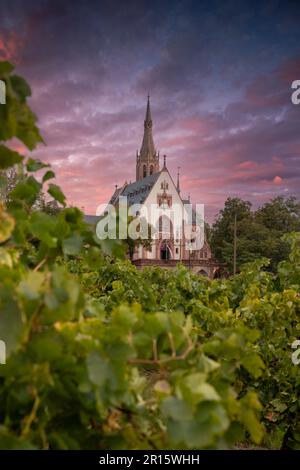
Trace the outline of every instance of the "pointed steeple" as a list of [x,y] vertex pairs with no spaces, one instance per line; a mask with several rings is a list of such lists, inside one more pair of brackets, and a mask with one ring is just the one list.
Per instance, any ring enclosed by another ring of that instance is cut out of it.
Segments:
[[159,171],[159,156],[156,151],[154,144],[152,132],[152,121],[150,103],[150,97],[148,94],[147,101],[146,113],[144,123],[144,133],[141,147],[140,152],[137,156],[136,175],[136,179],[139,180],[155,172]]
[[152,126],[152,123],[151,115],[150,102],[150,96],[148,93],[147,98],[147,106],[146,113],[145,122],[150,123],[150,121]]
[[180,193],[180,179],[179,181],[180,173],[180,167],[176,168],[178,169],[177,176],[177,191],[179,195]]
[[152,133],[152,122],[150,104],[150,97],[148,94],[146,113],[144,123],[144,133],[140,155],[141,160],[146,161],[151,157],[152,159],[155,154],[155,148]]

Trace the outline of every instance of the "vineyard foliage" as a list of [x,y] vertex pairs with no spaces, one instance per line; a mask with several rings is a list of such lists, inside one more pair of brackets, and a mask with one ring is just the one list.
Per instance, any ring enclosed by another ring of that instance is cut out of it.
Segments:
[[[139,272],[129,261],[124,260],[124,245],[118,241],[99,241],[83,220],[83,214],[76,208],[66,206],[64,194],[54,182],[54,173],[43,163],[30,157],[26,158],[2,144],[0,148],[0,169],[5,170],[17,164],[22,177],[10,194],[8,203],[0,205],[0,339],[6,342],[7,363],[0,366],[0,448],[5,449],[223,449],[245,444],[252,446],[300,448],[300,431],[297,427],[300,413],[299,386],[299,367],[292,363],[292,344],[300,335],[299,310],[300,263],[299,234],[289,235],[291,251],[288,259],[280,263],[275,274],[266,271],[268,260],[258,260],[246,266],[240,274],[231,279],[210,281],[180,266],[173,272],[153,267]],[[36,125],[36,119],[26,103],[31,90],[23,78],[13,75],[13,67],[4,61],[0,66],[0,78],[7,84],[7,105],[0,107],[0,140],[4,142],[16,137],[31,150],[42,140]],[[35,202],[42,189],[61,206],[57,213],[49,214],[35,208]]]

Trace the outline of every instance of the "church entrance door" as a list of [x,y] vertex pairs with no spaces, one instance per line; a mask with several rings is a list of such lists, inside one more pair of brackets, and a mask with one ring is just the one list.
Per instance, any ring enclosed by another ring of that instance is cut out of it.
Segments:
[[160,259],[164,260],[168,260],[171,259],[171,251],[167,243],[163,241],[160,247]]

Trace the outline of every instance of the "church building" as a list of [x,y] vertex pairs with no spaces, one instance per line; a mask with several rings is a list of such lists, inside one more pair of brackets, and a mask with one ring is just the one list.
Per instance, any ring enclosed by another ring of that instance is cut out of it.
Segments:
[[[176,225],[175,220],[172,213],[175,207],[180,207],[184,215],[186,205],[192,207],[189,199],[182,198],[180,188],[179,173],[178,171],[176,185],[167,167],[166,156],[163,157],[163,163],[161,167],[159,153],[156,149],[153,138],[153,125],[150,106],[150,100],[148,95],[146,113],[144,123],[144,133],[140,151],[136,155],[136,181],[130,184],[126,182],[120,187],[116,187],[109,203],[116,207],[119,205],[121,199],[127,198],[127,203],[129,207],[135,204],[141,205],[142,209],[137,215],[143,216],[143,212],[148,213],[147,209],[157,208],[157,219],[153,221],[156,228],[156,235],[151,241],[151,246],[137,245],[131,261],[138,267],[155,265],[167,268],[174,268],[179,262],[193,270],[193,272],[213,278],[218,268],[218,264],[212,258],[211,252],[204,233],[204,220],[199,217],[194,209],[191,210],[190,226],[190,233],[187,240],[186,231],[186,220],[181,220],[182,224]],[[203,234],[201,243],[195,246],[193,234]]]

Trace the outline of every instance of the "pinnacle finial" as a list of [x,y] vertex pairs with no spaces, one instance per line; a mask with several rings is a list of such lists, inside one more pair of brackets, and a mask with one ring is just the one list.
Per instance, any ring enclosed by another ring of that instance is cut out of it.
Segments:
[[166,168],[166,155],[163,156],[164,160],[164,168]]
[[148,93],[147,98],[147,105],[146,109],[145,124],[149,124],[148,125],[152,122],[151,116],[150,103],[150,96]]

